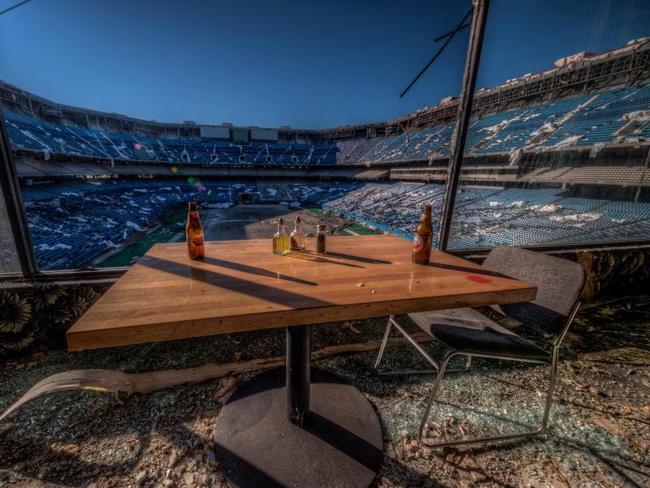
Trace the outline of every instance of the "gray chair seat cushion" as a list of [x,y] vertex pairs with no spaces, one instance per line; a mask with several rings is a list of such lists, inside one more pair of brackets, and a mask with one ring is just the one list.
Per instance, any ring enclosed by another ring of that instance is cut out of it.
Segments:
[[470,308],[415,313],[407,315],[420,329],[458,351],[473,354],[480,354],[527,359],[546,362],[550,362],[550,354],[532,342],[510,331],[479,312]]

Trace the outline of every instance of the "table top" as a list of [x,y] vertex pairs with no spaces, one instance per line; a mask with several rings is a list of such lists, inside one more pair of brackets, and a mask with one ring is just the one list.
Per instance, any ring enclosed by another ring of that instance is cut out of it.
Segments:
[[387,235],[365,235],[350,237],[328,236],[327,254],[293,253],[283,256],[272,254],[270,239],[206,242],[206,259],[192,262],[188,257],[186,243],[156,244],[102,296],[67,332],[68,350],[101,348],[253,330],[366,318],[422,311],[529,301],[535,298],[536,288],[528,283],[504,277],[461,258],[434,250],[429,265],[412,264],[409,241]]

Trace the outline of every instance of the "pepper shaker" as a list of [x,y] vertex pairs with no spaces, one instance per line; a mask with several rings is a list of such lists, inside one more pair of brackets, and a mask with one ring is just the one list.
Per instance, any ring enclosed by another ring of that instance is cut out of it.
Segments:
[[316,253],[326,253],[326,225],[322,224],[317,225],[316,246]]

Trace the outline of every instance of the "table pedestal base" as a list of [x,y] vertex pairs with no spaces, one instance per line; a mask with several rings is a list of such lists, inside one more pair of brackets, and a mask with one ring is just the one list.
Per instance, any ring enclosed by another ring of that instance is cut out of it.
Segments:
[[311,387],[310,410],[305,417],[303,426],[299,427],[289,422],[287,414],[287,395],[285,385],[285,368],[279,368],[259,375],[237,389],[223,408],[215,425],[215,454],[221,469],[228,480],[237,487],[287,486],[292,487],[366,487],[370,485],[381,465],[383,456],[383,439],[379,420],[372,406],[355,387],[341,382],[335,375],[318,370],[311,370]]

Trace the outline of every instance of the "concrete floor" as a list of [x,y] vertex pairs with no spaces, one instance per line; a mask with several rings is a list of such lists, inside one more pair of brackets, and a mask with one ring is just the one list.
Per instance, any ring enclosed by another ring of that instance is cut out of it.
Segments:
[[[389,377],[378,375],[372,368],[375,352],[336,356],[316,362],[316,367],[332,371],[358,388],[374,406],[380,418],[384,434],[384,463],[374,485],[384,487],[438,486],[585,487],[650,487],[650,296],[639,296],[604,300],[583,308],[562,349],[562,363],[547,437],[461,449],[427,450],[414,442],[418,423],[434,379],[432,375]],[[212,429],[228,391],[254,374],[244,374],[198,384],[174,387],[149,394],[119,399],[97,392],[64,392],[36,400],[0,425],[0,486],[78,486],[89,487],[228,486],[227,480],[211,459]],[[0,367],[0,409],[4,409],[35,382],[56,372],[80,368],[111,368],[133,373],[284,355],[285,343],[282,329],[78,353],[54,351]],[[431,415],[435,435],[460,436],[475,433],[498,433],[538,422],[549,369],[545,366],[509,365],[478,360],[469,372],[448,376],[442,388],[444,402],[435,406]],[[356,322],[324,324],[313,328],[312,347],[316,349],[331,345],[380,339],[386,319],[375,319]],[[419,366],[418,359],[407,345],[387,349],[387,366]],[[431,354],[440,354],[440,349],[430,343]]]

